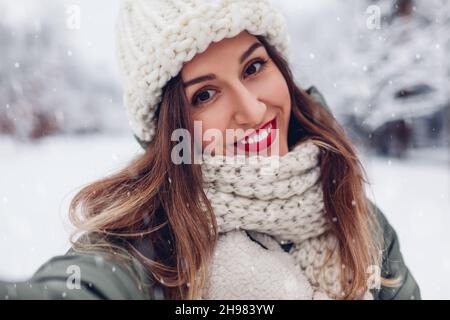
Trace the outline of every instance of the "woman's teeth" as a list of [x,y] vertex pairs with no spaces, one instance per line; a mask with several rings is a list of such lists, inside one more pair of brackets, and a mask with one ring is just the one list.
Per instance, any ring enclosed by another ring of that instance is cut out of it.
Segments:
[[261,131],[257,134],[255,134],[248,138],[245,138],[239,141],[242,144],[253,144],[261,141],[267,138],[269,134],[272,127],[272,124],[269,124],[267,128],[260,130]]

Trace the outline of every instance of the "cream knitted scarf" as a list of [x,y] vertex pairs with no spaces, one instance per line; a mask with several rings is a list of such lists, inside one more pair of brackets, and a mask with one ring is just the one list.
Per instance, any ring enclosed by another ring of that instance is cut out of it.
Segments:
[[[297,145],[285,155],[268,157],[252,155],[246,161],[237,163],[236,157],[221,156],[205,157],[202,166],[204,190],[214,210],[219,230],[219,241],[215,251],[208,284],[203,295],[203,299],[313,299],[338,298],[342,292],[340,282],[341,267],[336,238],[330,230],[330,223],[325,215],[322,189],[320,181],[319,147],[310,140]],[[279,244],[294,243],[288,253]]]

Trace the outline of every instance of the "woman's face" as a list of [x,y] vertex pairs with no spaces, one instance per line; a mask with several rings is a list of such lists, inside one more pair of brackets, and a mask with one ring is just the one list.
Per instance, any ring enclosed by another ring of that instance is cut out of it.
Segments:
[[[283,155],[288,152],[287,136],[291,105],[291,100],[286,82],[280,71],[270,58],[263,45],[252,35],[245,31],[233,38],[228,38],[216,43],[212,43],[205,52],[196,55],[191,61],[184,64],[181,74],[186,96],[189,102],[189,110],[192,120],[201,122],[202,148],[214,149],[210,154],[242,154]],[[216,133],[220,133],[222,138],[217,138]],[[208,136],[207,131],[214,134]]]

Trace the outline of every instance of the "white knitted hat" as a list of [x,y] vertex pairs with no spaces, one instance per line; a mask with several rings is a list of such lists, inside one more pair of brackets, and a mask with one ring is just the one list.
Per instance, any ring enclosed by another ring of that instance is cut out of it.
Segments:
[[272,7],[269,0],[122,0],[116,27],[117,35],[117,57],[124,87],[124,100],[130,125],[136,137],[143,142],[149,143],[155,135],[157,123],[155,113],[162,98],[162,89],[171,78],[176,76],[181,70],[184,62],[190,61],[195,55],[206,50],[211,42],[218,42],[223,39],[233,37],[245,30],[254,35],[263,35],[271,45],[275,46],[288,61],[289,39],[284,16]]

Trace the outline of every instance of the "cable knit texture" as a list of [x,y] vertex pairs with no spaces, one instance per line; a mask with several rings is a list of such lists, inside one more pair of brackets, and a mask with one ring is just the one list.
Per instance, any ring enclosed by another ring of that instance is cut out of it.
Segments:
[[[244,163],[229,156],[209,156],[204,158],[202,169],[205,192],[214,210],[219,230],[219,238],[210,271],[208,283],[204,290],[203,299],[335,299],[341,297],[342,289],[340,284],[341,268],[337,239],[331,231],[329,222],[325,215],[322,189],[320,184],[319,147],[310,140],[297,145],[285,155],[267,157],[256,155],[249,156]],[[280,245],[286,243],[294,243],[288,253]],[[365,299],[372,299],[371,293],[367,292]]]
[[130,125],[135,135],[143,141],[150,142],[154,137],[157,125],[155,113],[162,96],[162,89],[170,79],[181,71],[183,63],[191,60],[196,54],[201,53],[213,42],[218,42],[223,39],[233,37],[245,30],[254,35],[264,35],[270,44],[274,45],[287,60],[290,41],[284,17],[271,6],[268,0],[123,0],[121,6],[116,26],[116,47],[118,63],[124,85],[124,100]]

